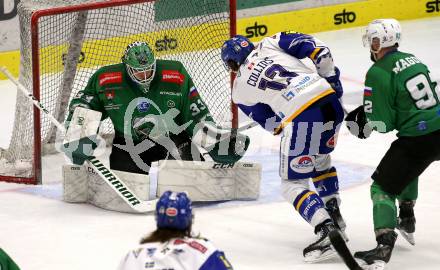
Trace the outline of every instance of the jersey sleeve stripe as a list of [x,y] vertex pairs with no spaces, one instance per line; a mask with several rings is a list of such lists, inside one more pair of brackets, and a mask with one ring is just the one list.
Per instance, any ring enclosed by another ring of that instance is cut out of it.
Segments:
[[335,92],[332,88],[328,89],[322,93],[318,95],[305,104],[279,125],[274,131],[274,135],[276,135],[280,134],[284,127],[286,126],[301,113],[309,107],[314,103],[322,98]]

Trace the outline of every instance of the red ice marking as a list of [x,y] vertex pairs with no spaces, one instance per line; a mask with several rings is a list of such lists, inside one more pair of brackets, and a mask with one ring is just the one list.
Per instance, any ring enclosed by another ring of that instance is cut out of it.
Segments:
[[13,188],[4,190],[0,190],[0,193],[15,192],[17,192],[21,190],[27,188],[25,187],[20,187],[16,188]]

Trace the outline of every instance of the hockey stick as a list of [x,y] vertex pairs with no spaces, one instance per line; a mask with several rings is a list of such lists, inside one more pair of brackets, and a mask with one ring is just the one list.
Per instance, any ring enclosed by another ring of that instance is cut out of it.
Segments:
[[257,122],[252,122],[248,124],[242,126],[237,129],[237,132],[241,132],[252,128],[259,125]]
[[[125,201],[134,211],[140,213],[144,213],[151,212],[155,210],[157,199],[148,201],[142,201],[126,186],[122,180],[108,169],[100,160],[93,156],[86,160],[92,168],[93,167],[103,180],[115,191],[117,195]],[[6,67],[0,67],[0,71],[14,83],[18,88],[22,92],[29,98],[38,109],[45,113],[45,114],[56,127],[64,134],[66,134],[66,130],[64,126],[58,122],[40,102],[8,71]]]
[[332,244],[335,249],[346,265],[350,270],[361,270],[363,269],[356,261],[348,248],[344,239],[338,230],[334,230],[330,232],[329,237]]

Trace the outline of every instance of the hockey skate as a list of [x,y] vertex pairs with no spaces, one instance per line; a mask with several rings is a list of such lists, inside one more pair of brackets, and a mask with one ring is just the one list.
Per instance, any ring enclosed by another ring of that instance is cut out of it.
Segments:
[[414,213],[414,209],[413,209],[415,204],[414,201],[402,201],[400,204],[399,208],[400,208],[397,228],[404,239],[406,239],[411,245],[415,245],[415,240],[414,236],[416,219],[415,218]]
[[378,244],[377,247],[371,250],[367,251],[356,252],[354,255],[355,258],[359,259],[360,265],[363,269],[374,270],[378,270],[385,269],[385,265],[389,262],[395,242],[397,238],[397,234],[393,231],[389,231],[380,235],[376,239]]
[[331,220],[326,220],[320,224],[315,227],[315,233],[317,236],[317,240],[304,249],[303,252],[305,262],[309,263],[313,263],[323,261],[334,257],[338,254],[333,249],[330,242],[329,233],[332,231],[337,229]]
[[336,198],[332,198],[325,204],[325,208],[328,213],[330,216],[336,227],[336,228],[340,230],[342,236],[346,242],[348,242],[348,238],[346,234],[345,235],[346,224],[340,212],[340,209]]

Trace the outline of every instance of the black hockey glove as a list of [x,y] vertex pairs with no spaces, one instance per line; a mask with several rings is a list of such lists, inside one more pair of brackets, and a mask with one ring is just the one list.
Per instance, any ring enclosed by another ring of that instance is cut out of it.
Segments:
[[349,113],[347,115],[345,119],[346,123],[346,125],[351,134],[361,139],[365,139],[369,137],[370,136],[372,131],[371,127],[367,124],[368,122],[364,109],[364,108],[363,104],[357,108]]
[[214,145],[213,149],[208,152],[211,157],[215,162],[227,164],[235,163],[242,158],[248,148],[250,142],[250,138],[246,135],[237,132],[237,129],[233,129],[231,132],[231,136],[224,139],[218,142]]

